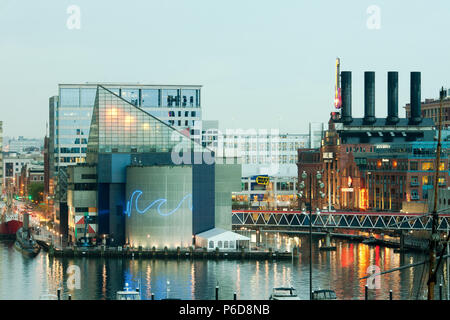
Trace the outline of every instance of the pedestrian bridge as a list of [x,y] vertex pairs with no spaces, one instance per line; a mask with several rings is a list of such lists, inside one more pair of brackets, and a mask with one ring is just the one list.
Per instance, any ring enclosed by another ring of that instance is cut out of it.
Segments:
[[[421,214],[393,212],[321,212],[320,214],[312,213],[312,226],[316,228],[368,229],[399,230],[431,230],[432,222],[431,214]],[[244,210],[232,210],[232,225],[236,227],[277,227],[277,229],[282,229],[291,230],[299,228],[309,227],[309,213],[300,211],[266,211]],[[450,214],[439,214],[438,230],[445,231],[450,227]]]

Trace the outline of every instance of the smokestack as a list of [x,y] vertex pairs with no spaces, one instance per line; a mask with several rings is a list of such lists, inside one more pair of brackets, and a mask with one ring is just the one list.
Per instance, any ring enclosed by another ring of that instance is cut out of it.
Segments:
[[388,111],[387,122],[392,123],[390,124],[395,124],[399,121],[398,114],[398,72],[392,71],[388,73]]
[[349,71],[342,71],[341,74],[341,87],[342,109],[342,119],[345,124],[351,123],[353,119],[352,118],[352,103],[351,80],[351,72]]
[[364,81],[365,88],[364,92],[365,96],[364,108],[365,112],[364,119],[364,123],[368,124],[372,124],[376,121],[375,114],[375,72],[371,71],[367,71],[364,73],[364,77],[365,83]]
[[411,72],[410,100],[411,111],[410,118],[410,123],[414,124],[418,124],[422,121],[421,112],[421,73],[419,72]]

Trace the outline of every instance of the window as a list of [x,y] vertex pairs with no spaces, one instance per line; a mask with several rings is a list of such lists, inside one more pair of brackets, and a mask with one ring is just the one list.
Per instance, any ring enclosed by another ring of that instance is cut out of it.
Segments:
[[224,248],[228,248],[228,241],[224,241]]
[[61,89],[60,90],[60,106],[67,107],[71,106],[75,107],[78,107],[80,103],[80,96],[79,89],[65,88]]
[[121,91],[121,95],[123,99],[124,99],[135,106],[139,106],[140,105],[139,96],[139,89],[122,89]]
[[164,107],[178,106],[180,105],[179,101],[180,99],[179,94],[177,89],[163,89],[162,92],[162,103]]
[[222,241],[218,241],[218,247],[219,249],[222,248]]
[[[234,247],[234,241],[229,241],[229,248],[233,249]],[[450,201],[449,199],[449,203],[450,205]]]
[[214,246],[214,241],[209,241],[209,248],[212,248],[213,250]]
[[96,190],[97,185],[95,184],[97,183],[75,183],[74,186],[74,190],[80,191],[89,190]]
[[433,162],[423,162],[422,165],[422,170],[427,171],[432,170],[434,169],[434,165]]
[[97,179],[97,175],[95,174],[82,174],[81,177],[81,179]]
[[196,107],[200,106],[200,101],[199,90],[193,89],[182,89],[181,92],[181,98],[182,106],[192,107]]
[[81,91],[80,103],[82,107],[91,107],[95,104],[95,100],[96,94],[97,89],[93,88],[82,88]]
[[418,162],[416,161],[411,161],[410,164],[410,170],[418,170]]
[[140,98],[142,99],[141,104],[142,107],[157,107],[161,105],[159,97],[159,90],[157,89],[142,89],[141,92],[142,97]]

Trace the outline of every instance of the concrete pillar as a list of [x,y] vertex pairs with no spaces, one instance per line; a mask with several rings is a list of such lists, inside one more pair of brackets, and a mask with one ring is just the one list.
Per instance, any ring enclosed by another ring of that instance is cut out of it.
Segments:
[[331,245],[331,236],[330,232],[327,231],[326,234],[326,238],[325,245],[326,247],[330,247]]
[[261,238],[261,234],[260,229],[257,229],[256,232],[256,246],[260,247],[258,246],[260,246]]
[[404,245],[405,232],[403,231],[401,231],[400,238],[400,251],[403,252],[405,248]]

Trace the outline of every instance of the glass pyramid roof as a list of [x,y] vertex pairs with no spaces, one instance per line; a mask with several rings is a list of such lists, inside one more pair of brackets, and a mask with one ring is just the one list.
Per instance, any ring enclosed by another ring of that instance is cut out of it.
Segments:
[[88,143],[88,147],[87,158],[88,162],[96,162],[96,154],[101,153],[138,153],[161,152],[171,152],[175,146],[181,146],[195,152],[201,152],[205,150],[202,146],[174,128],[141,109],[131,104],[107,89],[99,85],[97,89]]

